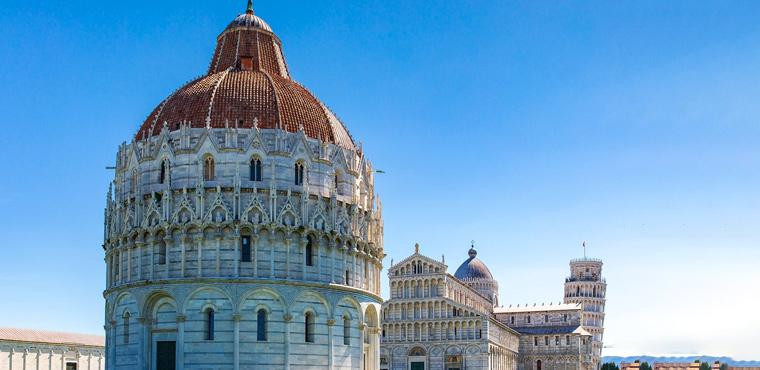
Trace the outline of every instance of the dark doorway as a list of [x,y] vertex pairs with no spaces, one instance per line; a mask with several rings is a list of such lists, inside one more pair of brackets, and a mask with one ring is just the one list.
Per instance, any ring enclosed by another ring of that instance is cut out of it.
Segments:
[[540,360],[539,359],[536,363],[536,370],[542,370],[542,361]]
[[156,370],[175,370],[176,364],[176,342],[172,341],[157,341],[156,360]]
[[425,363],[423,362],[412,362],[410,368],[410,370],[425,370]]
[[77,370],[77,364],[75,363],[66,363],[66,370]]

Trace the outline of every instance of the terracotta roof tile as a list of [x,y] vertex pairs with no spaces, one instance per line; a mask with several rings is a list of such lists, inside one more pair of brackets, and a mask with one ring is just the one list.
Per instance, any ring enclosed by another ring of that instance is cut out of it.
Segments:
[[103,336],[60,332],[12,328],[0,328],[0,340],[5,341],[31,342],[36,343],[65,344],[105,347],[105,339]]
[[[273,34],[268,26],[262,26],[260,18],[247,14],[236,19],[219,37],[207,75],[187,84],[163,101],[148,117],[136,135],[138,139],[160,134],[164,122],[168,123],[170,130],[178,130],[181,122],[190,122],[192,127],[199,128],[206,127],[207,117],[212,128],[224,128],[228,122],[231,127],[253,128],[253,121],[257,118],[259,128],[281,129],[296,133],[302,126],[308,137],[333,143],[351,149],[357,149],[346,128],[334,114],[308,90],[290,78],[279,39]],[[248,63],[249,67],[244,67],[240,58],[250,58]]]

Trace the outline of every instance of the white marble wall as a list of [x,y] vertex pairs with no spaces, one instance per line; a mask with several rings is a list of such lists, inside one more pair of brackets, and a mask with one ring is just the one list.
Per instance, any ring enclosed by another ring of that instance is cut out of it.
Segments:
[[104,348],[72,345],[61,345],[42,343],[37,343],[6,341],[0,341],[0,370],[66,370],[66,364],[76,364],[78,370],[105,370]]

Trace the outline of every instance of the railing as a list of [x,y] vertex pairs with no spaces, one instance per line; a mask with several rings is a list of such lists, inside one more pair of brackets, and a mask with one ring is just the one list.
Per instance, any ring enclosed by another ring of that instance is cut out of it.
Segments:
[[570,278],[566,278],[566,283],[570,282],[574,282],[578,281],[583,282],[599,282],[606,283],[606,279],[604,278],[584,277],[579,277],[581,278],[575,277],[568,277]]
[[600,259],[592,258],[588,258],[584,257],[584,258],[571,259],[570,262],[571,263],[590,262],[602,263],[604,262]]

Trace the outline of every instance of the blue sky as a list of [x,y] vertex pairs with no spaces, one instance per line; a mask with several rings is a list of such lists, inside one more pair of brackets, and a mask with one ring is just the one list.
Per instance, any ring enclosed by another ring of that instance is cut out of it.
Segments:
[[[606,354],[710,354],[760,360],[760,287],[760,108],[760,2],[629,1],[537,2],[464,1],[258,1],[255,8],[282,39],[292,74],[338,113],[384,175],[378,175],[377,188],[384,202],[387,262],[403,259],[419,241],[423,252],[436,258],[444,253],[452,271],[465,257],[470,240],[475,240],[481,256],[500,281],[503,303],[560,302],[569,259],[581,255],[580,242],[588,240],[589,254],[604,259],[608,284]],[[0,325],[99,333],[102,327],[102,293],[105,277],[102,249],[102,210],[117,145],[131,137],[152,108],[177,87],[206,70],[218,32],[245,7],[244,1],[140,1],[120,2],[8,0],[0,14],[0,157],[0,225],[0,302]]]

